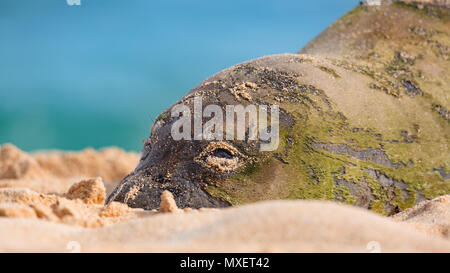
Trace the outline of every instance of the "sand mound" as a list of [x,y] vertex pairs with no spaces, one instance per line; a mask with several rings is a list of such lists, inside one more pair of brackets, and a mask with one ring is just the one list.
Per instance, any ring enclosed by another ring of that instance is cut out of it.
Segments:
[[30,207],[22,204],[14,203],[0,203],[0,216],[8,217],[29,218],[36,218],[36,214],[34,210]]
[[177,205],[171,192],[165,190],[161,195],[160,212],[178,212],[180,211]]
[[55,151],[48,153],[37,153],[32,155],[42,169],[47,171],[58,178],[83,177],[91,177],[100,176],[106,181],[120,181],[129,173],[133,170],[139,161],[140,155],[136,153],[127,153],[120,149],[111,147],[97,151],[90,149],[86,149],[80,152],[66,152],[64,153]]
[[414,207],[406,210],[398,214],[393,216],[394,220],[406,222],[411,224],[419,230],[424,231],[430,234],[440,235],[446,238],[450,238],[450,195],[446,195],[434,199],[429,201],[424,201],[418,204]]
[[72,184],[80,180],[95,177],[102,177],[105,182],[106,191],[110,192],[119,181],[134,169],[139,159],[138,153],[128,153],[116,148],[108,148],[97,151],[90,149],[86,149],[80,152],[41,152],[33,154],[27,154],[11,144],[0,146],[0,188],[29,188],[42,193],[65,193]]
[[104,185],[101,178],[99,177],[94,179],[86,180],[76,183],[70,187],[67,194],[65,194],[65,197],[72,200],[75,199],[81,199],[84,203],[89,204],[104,204],[106,197],[106,193]]
[[21,219],[5,218],[0,221],[0,229],[7,232],[0,233],[0,251],[60,251],[67,252],[74,249],[85,252],[112,251],[189,252],[209,251],[251,252],[301,252],[305,251],[334,252],[450,252],[450,242],[444,239],[427,235],[404,223],[398,223],[390,219],[359,208],[350,207],[329,202],[309,201],[270,201],[239,207],[222,209],[215,211],[196,211],[196,213],[161,213],[95,229],[84,229],[33,219]]
[[106,206],[102,206],[106,196],[104,187],[101,178],[96,178],[75,183],[65,195],[59,196],[52,194],[40,194],[29,189],[11,188],[6,188],[0,189],[0,216],[22,218],[37,218],[48,221],[70,225],[80,226],[88,228],[95,228],[114,223],[131,219],[137,217],[131,208],[121,203],[113,202]]
[[29,155],[23,152],[14,146],[9,144],[6,144],[0,148],[0,179],[29,179],[43,177],[47,175],[43,169],[42,170],[36,160]]

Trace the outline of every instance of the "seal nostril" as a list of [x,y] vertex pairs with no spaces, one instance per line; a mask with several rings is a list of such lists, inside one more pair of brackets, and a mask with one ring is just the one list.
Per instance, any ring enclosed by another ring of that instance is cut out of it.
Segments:
[[231,159],[235,156],[229,151],[225,149],[219,148],[212,152],[212,156],[220,158]]

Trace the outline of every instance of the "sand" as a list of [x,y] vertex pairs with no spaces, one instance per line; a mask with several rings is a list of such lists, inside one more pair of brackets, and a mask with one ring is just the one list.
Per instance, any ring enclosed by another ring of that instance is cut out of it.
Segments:
[[418,205],[412,208],[406,210],[393,216],[392,218],[398,221],[402,221],[404,222],[411,223],[416,229],[424,231],[429,234],[433,234],[442,236],[450,240],[450,195],[445,195],[447,196],[442,196],[429,201],[419,203]]
[[136,153],[129,153],[117,148],[108,148],[97,151],[90,149],[86,149],[80,152],[61,152],[57,151],[43,152],[28,154],[9,144],[6,144],[0,147],[0,188],[11,187],[16,188],[25,187],[43,193],[65,193],[72,184],[81,180],[96,177],[101,177],[104,181],[106,189],[108,193],[113,190],[114,186],[124,177],[133,170],[139,161],[140,155]]
[[105,207],[103,203],[108,191],[137,164],[138,155],[112,148],[99,151],[89,150],[68,153],[54,152],[27,154],[11,145],[5,145],[0,148],[0,252],[7,252],[450,252],[449,228],[450,224],[450,194],[430,201],[425,201],[392,217],[385,217],[363,209],[332,202],[300,200],[270,201],[223,209],[178,209],[171,192],[164,192],[161,197],[161,210],[148,211],[132,209],[121,203],[114,202]]

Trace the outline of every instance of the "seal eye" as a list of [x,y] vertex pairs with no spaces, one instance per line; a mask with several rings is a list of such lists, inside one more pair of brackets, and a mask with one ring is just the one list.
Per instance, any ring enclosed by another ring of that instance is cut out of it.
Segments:
[[228,150],[221,148],[217,148],[219,149],[214,150],[211,155],[218,158],[231,159],[235,156]]
[[210,169],[214,169],[217,171],[224,173],[232,172],[241,166],[243,157],[244,157],[239,151],[230,144],[226,142],[211,142],[208,146],[204,148],[200,155],[195,158],[195,161],[206,167]]

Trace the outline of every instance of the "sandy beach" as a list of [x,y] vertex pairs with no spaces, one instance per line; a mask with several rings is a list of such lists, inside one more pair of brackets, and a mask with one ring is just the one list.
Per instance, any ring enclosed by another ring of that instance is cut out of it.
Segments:
[[363,209],[328,201],[294,200],[267,201],[224,209],[178,209],[170,193],[165,192],[161,198],[161,209],[152,211],[132,209],[121,203],[114,202],[104,207],[105,196],[137,163],[139,156],[134,153],[128,153],[116,148],[112,148],[96,151],[90,149],[79,152],[44,152],[28,154],[11,145],[3,145],[0,149],[0,239],[0,252],[450,252],[449,228],[450,224],[450,196],[446,195],[429,201],[425,201],[392,217],[386,217]]

